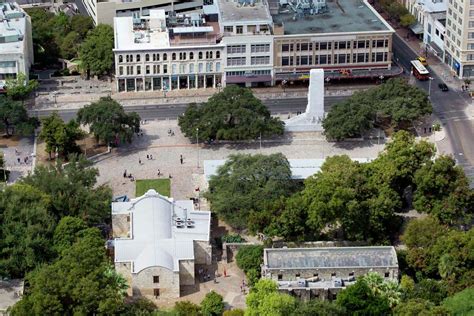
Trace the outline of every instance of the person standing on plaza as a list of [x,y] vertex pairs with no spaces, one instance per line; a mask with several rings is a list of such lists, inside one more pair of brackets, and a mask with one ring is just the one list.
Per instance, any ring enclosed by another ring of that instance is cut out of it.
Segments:
[[180,162],[182,165],[184,160],[182,155],[180,155]]

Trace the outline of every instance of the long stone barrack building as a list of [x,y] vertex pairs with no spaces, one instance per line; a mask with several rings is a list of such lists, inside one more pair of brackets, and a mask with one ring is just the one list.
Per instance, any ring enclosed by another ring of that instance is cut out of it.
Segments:
[[329,247],[307,248],[274,248],[264,249],[264,263],[262,267],[262,277],[274,280],[278,283],[280,291],[290,293],[305,299],[334,299],[337,293],[348,285],[352,284],[360,277],[370,272],[377,273],[387,280],[398,282],[399,270],[396,252],[393,246],[378,246],[376,247]]
[[399,74],[401,70],[392,66],[392,35],[394,31],[366,0],[340,0],[336,2],[323,0],[292,0],[286,1],[268,0],[216,0],[200,9],[179,13],[162,9],[153,9],[139,15],[114,17],[115,37],[115,57],[117,88],[118,92],[147,91],[165,91],[181,89],[218,88],[233,84],[250,87],[274,85],[308,80],[311,68],[324,68],[326,79],[355,78],[384,78]]
[[212,250],[209,240],[210,228],[210,211],[195,211],[192,200],[181,200],[175,201],[159,194],[153,190],[149,190],[143,196],[133,199],[128,202],[112,202],[112,221],[114,240],[114,259],[116,271],[126,278],[129,286],[128,295],[133,296],[143,296],[153,299],[165,298],[167,299],[179,297],[182,286],[195,284],[195,264],[211,264]]

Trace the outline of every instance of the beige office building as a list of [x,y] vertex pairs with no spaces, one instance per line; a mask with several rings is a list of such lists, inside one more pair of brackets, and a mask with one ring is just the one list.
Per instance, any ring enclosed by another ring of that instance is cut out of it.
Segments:
[[474,77],[474,0],[449,0],[446,18],[445,54],[445,61],[451,68],[454,74],[461,78],[469,78]]

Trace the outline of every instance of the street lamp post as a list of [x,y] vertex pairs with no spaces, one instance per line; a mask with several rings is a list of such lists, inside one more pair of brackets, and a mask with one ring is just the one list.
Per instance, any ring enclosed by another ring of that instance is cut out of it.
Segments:
[[429,86],[428,93],[428,97],[430,97],[431,93],[431,83],[433,79],[434,81],[434,78],[430,77],[429,78]]
[[330,78],[328,76],[325,80],[326,84],[326,90],[328,90],[329,82],[330,82]]
[[197,167],[199,170],[199,159],[200,161],[199,153],[200,155],[199,150],[199,128],[196,128],[196,132],[197,146]]
[[381,81],[382,84],[383,82],[384,76],[382,75],[380,75],[379,78]]

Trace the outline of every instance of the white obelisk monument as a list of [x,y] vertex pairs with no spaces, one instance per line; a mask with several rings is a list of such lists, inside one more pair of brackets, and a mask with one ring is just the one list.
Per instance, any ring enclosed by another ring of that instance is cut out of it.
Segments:
[[285,129],[292,132],[323,131],[322,122],[325,114],[324,109],[324,69],[311,69],[310,74],[310,82],[308,94],[308,103],[305,112],[285,121]]

